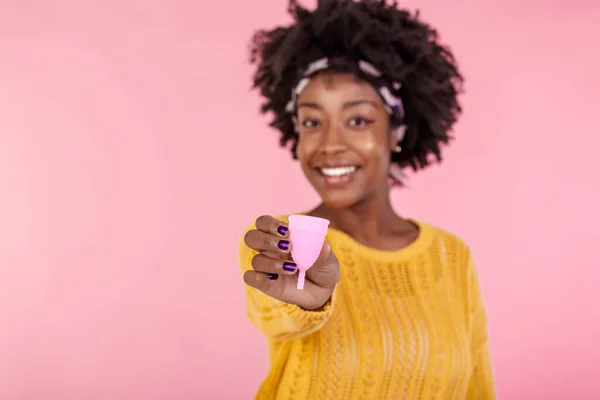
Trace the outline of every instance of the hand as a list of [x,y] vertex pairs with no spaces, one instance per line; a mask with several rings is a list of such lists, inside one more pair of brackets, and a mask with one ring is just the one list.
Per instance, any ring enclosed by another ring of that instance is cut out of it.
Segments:
[[331,296],[340,276],[339,262],[333,253],[330,244],[325,242],[318,258],[314,265],[307,271],[305,285],[303,290],[297,290],[297,268],[292,260],[290,252],[292,244],[289,240],[288,225],[270,216],[261,216],[255,221],[256,229],[248,231],[244,239],[246,245],[259,253],[252,260],[252,270],[246,271],[244,275],[245,283],[261,291],[271,297],[289,304],[295,304],[307,310],[316,310],[325,305]]

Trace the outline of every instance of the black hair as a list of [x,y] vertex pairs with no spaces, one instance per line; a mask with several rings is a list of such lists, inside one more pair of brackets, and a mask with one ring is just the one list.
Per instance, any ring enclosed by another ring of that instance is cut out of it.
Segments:
[[291,116],[285,109],[300,75],[309,63],[324,57],[342,57],[370,62],[390,80],[401,82],[402,86],[396,93],[404,103],[406,132],[400,153],[392,152],[391,161],[402,167],[411,166],[413,170],[425,168],[432,163],[431,154],[438,162],[442,160],[440,144],[446,144],[452,139],[450,131],[462,110],[457,98],[462,89],[463,78],[449,49],[438,41],[438,34],[435,29],[420,20],[418,11],[412,14],[408,10],[398,9],[395,1],[390,4],[385,0],[319,0],[316,8],[311,11],[299,5],[297,0],[289,0],[288,11],[293,18],[293,24],[256,32],[251,43],[251,63],[256,65],[253,80],[253,88],[258,88],[265,100],[261,108],[262,113],[273,112],[274,118],[270,125],[281,132],[280,145],[292,144],[291,151],[295,159],[298,136],[295,131]]

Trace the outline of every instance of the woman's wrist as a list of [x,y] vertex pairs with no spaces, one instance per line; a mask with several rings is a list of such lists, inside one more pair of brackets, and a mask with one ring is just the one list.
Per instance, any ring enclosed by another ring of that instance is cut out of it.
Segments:
[[317,307],[312,307],[308,308],[300,306],[303,310],[311,312],[320,312],[324,311],[327,306],[331,304],[332,299],[334,290],[335,290],[335,286],[334,286],[331,291],[325,302],[320,305],[315,306]]

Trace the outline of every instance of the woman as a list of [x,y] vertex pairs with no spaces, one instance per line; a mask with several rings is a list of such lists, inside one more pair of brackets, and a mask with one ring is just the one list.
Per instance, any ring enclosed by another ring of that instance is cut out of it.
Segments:
[[389,195],[390,187],[402,184],[402,168],[424,169],[431,163],[431,155],[441,161],[440,146],[450,140],[449,132],[461,110],[457,98],[462,80],[451,53],[437,41],[437,32],[414,16],[382,1],[321,0],[312,12],[290,1],[293,24],[257,33],[253,41],[252,60],[257,66],[254,83],[266,100],[262,111],[274,113],[272,125],[281,132],[281,145],[289,144],[296,159],[323,202],[307,214],[332,221],[320,258],[307,274],[305,290],[296,290],[297,272],[291,256],[286,217],[260,216],[245,234],[239,257],[247,288],[247,312],[252,323],[269,339],[271,370],[258,391],[256,399],[488,399],[495,398],[487,336],[486,315],[470,250],[458,237],[426,223],[400,217],[393,210]]

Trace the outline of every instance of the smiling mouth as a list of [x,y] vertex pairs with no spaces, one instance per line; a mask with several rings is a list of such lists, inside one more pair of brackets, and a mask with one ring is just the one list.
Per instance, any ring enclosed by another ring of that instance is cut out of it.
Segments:
[[361,168],[358,166],[340,166],[338,167],[320,167],[316,168],[316,169],[322,177],[327,185],[333,186],[337,186],[344,185],[352,181],[357,170]]
[[358,168],[357,166],[346,166],[342,167],[328,167],[318,168],[318,171],[323,175],[327,177],[340,177],[354,173]]

